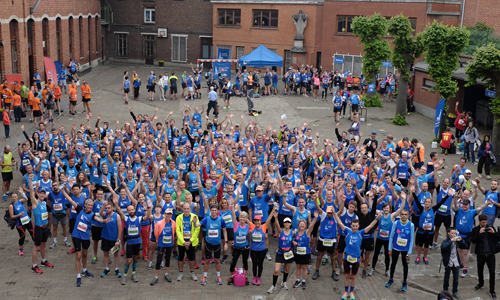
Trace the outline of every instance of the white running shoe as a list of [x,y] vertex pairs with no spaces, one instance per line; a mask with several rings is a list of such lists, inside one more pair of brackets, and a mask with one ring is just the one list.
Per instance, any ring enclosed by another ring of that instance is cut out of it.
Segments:
[[276,287],[273,285],[268,289],[267,293],[268,291],[268,294],[271,294],[276,291]]

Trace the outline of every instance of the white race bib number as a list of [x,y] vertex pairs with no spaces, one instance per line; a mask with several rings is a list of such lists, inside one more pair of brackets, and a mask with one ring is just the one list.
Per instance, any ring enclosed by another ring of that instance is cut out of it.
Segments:
[[172,236],[164,236],[162,240],[163,243],[166,244],[170,244],[172,241]]
[[183,237],[185,240],[189,240],[191,237],[191,232],[189,231],[184,231],[183,233]]
[[263,211],[261,210],[255,210],[255,216],[261,216],[262,218],[263,214]]
[[246,242],[246,236],[236,236],[236,241],[238,244],[242,244]]
[[323,240],[323,245],[326,247],[332,247],[334,243],[334,240],[336,239],[327,239]]
[[255,242],[262,242],[262,234],[258,233],[254,233],[253,235],[252,233],[252,241]]
[[43,221],[48,219],[48,212],[44,212],[41,214],[41,218]]
[[397,241],[397,245],[402,247],[406,247],[407,243],[407,239],[405,239],[398,237]]
[[445,205],[441,205],[441,208],[440,206],[439,211],[445,213],[446,212],[448,207]]
[[138,227],[134,226],[129,226],[128,229],[128,234],[132,236],[137,235],[139,234],[139,230]]
[[402,172],[400,172],[399,174],[398,172],[398,177],[401,178],[405,178],[406,177],[406,173]]
[[433,227],[431,223],[424,223],[423,225],[423,229],[426,230],[431,230],[432,228]]
[[30,222],[29,218],[28,216],[24,216],[20,218],[21,224],[24,225],[25,225]]
[[379,232],[379,236],[383,238],[385,238],[389,237],[389,231],[387,230],[380,229]]
[[211,238],[217,238],[219,235],[219,230],[208,230],[208,236]]
[[305,255],[307,251],[306,248],[307,247],[297,247],[296,252],[297,250],[297,254],[301,255]]
[[232,215],[230,214],[226,215],[223,217],[223,221],[224,220],[226,224],[228,224],[232,223]]
[[25,166],[29,165],[30,164],[30,160],[28,159],[23,159],[22,161],[22,165]]
[[76,209],[73,205],[71,208],[71,213],[77,213]]
[[87,224],[83,223],[84,222],[79,222],[78,226],[77,227],[78,230],[82,232],[86,232],[88,227]]
[[292,251],[287,251],[289,252],[285,252],[284,255],[283,253],[285,260],[288,260],[294,257],[294,255]]
[[358,259],[358,258],[350,256],[349,254],[347,257],[347,261],[350,263],[357,263]]
[[63,207],[62,203],[55,203],[54,206],[54,210],[59,211],[63,210]]
[[239,202],[243,202],[244,200],[243,195],[240,195],[238,196]]

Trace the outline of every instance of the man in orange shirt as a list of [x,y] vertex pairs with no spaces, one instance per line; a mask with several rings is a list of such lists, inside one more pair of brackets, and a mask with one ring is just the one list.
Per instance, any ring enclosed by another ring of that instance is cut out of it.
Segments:
[[43,89],[41,93],[41,103],[43,107],[42,113],[45,113],[45,107],[47,94],[47,90],[48,86],[46,84]]
[[71,84],[69,87],[69,93],[68,93],[70,100],[70,106],[69,104],[70,113],[71,115],[76,117],[76,109],[75,111],[77,100],[77,92],[76,88],[73,88]]
[[20,123],[21,121],[22,106],[21,105],[21,97],[19,91],[14,91],[14,94],[12,98],[12,103],[13,105],[15,122],[13,123]]
[[54,96],[54,102],[55,106],[54,111],[57,115],[60,115],[61,113],[60,104],[60,100],[62,93],[61,86],[59,85],[57,85],[54,90],[53,92]]
[[40,117],[40,122],[43,122],[43,117],[40,106],[40,99],[36,97],[33,97],[32,101],[33,111],[33,120],[35,125],[35,129],[38,125],[37,124],[37,118]]
[[13,94],[12,90],[8,89],[8,88],[6,85],[3,87],[4,91],[3,90],[4,107],[5,109],[9,115],[10,116],[11,105]]
[[48,79],[48,83],[44,86],[48,87],[47,86],[52,90],[54,89],[54,84],[52,83],[52,79]]
[[82,101],[84,106],[84,109],[82,113],[85,113],[86,111],[86,107],[88,110],[88,115],[92,117],[90,105],[91,97],[91,89],[90,87],[85,80],[83,80],[83,84],[81,86],[82,97]]

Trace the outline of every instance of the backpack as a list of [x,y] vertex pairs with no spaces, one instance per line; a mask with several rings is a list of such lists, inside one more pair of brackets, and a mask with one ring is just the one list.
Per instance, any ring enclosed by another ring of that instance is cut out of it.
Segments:
[[10,228],[12,230],[16,227],[17,221],[17,220],[11,218],[9,210],[5,210],[4,220],[8,223],[7,224]]
[[233,281],[234,279],[234,286],[240,287],[246,285],[246,272],[244,269],[240,268],[236,268],[235,271]]
[[454,300],[454,298],[452,297],[448,291],[441,291],[438,295],[438,300]]

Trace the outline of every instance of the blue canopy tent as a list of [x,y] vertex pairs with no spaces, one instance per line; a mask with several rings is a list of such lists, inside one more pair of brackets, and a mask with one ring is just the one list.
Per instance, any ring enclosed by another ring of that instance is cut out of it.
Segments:
[[270,50],[263,45],[261,45],[249,54],[245,55],[240,58],[239,63],[241,66],[260,67],[274,66],[279,67],[283,67],[283,58]]

